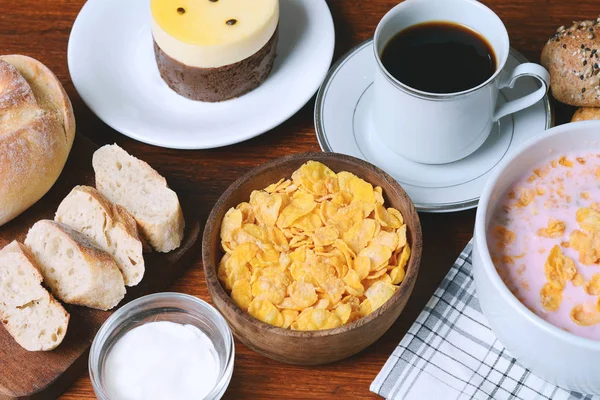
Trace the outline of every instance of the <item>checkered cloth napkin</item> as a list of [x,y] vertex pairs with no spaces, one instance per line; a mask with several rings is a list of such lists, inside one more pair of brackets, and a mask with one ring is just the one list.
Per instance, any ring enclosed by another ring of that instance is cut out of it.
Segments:
[[494,335],[481,311],[475,292],[475,286],[472,274],[472,242],[470,242],[460,255],[458,259],[415,322],[406,334],[371,385],[370,390],[388,399],[417,400],[425,399],[448,400],[483,399],[573,399],[600,400],[600,396],[592,396],[564,390],[542,380],[520,365],[505,349]]

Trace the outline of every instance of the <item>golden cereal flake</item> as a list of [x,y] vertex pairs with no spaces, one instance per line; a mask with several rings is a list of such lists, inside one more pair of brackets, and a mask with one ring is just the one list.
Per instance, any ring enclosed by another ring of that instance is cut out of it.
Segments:
[[346,303],[339,303],[333,311],[333,312],[338,318],[341,322],[341,324],[346,324],[350,319],[352,312],[352,307],[350,304]]
[[285,202],[287,202],[287,197],[278,193],[270,194],[265,191],[253,191],[250,196],[250,205],[251,205],[256,218],[261,225],[265,225],[274,226],[277,221],[280,211]]
[[546,228],[541,228],[537,230],[537,235],[548,238],[554,238],[558,237],[563,236],[566,226],[564,222],[555,219],[551,217]]
[[331,245],[339,238],[339,234],[337,230],[331,227],[324,226],[318,228],[312,233],[313,237],[314,244],[317,246],[327,246]]
[[572,282],[574,286],[578,287],[584,284],[585,282],[585,278],[579,273],[578,272],[574,278],[573,278]]
[[290,328],[291,325],[299,315],[299,312],[295,310],[285,309],[281,311],[281,313],[284,318],[284,323],[281,327],[285,329]]
[[325,196],[331,193],[336,193],[339,189],[337,175],[330,169],[322,163],[313,161],[308,161],[292,174],[292,179],[295,185],[302,187],[310,193],[316,196]]
[[586,207],[582,207],[577,210],[576,215],[576,219],[582,229],[588,232],[593,232],[600,231],[600,212]]
[[579,261],[586,265],[591,265],[597,262],[600,257],[600,235],[594,234],[589,235],[584,232],[577,230],[570,233],[569,246],[579,252]]
[[342,239],[354,253],[358,253],[367,246],[374,237],[379,227],[379,223],[372,219],[362,219],[353,225],[351,229],[341,234]]
[[301,312],[296,319],[290,326],[292,330],[303,330],[301,331],[313,330],[332,329],[337,327],[342,324],[339,318],[333,313],[325,309],[309,308]]
[[545,283],[540,292],[540,300],[543,308],[547,311],[551,312],[556,311],[559,307],[562,301],[562,289],[559,289],[549,283]]
[[375,202],[382,205],[384,204],[383,191],[381,187],[378,186],[374,188]]
[[533,200],[535,196],[535,193],[533,189],[529,188],[525,188],[520,191],[520,195],[518,200],[515,204],[519,207],[527,207]]
[[567,159],[564,155],[559,158],[558,163],[559,164],[565,167],[571,167],[573,166],[573,162],[572,161]]
[[285,284],[279,277],[275,276],[271,277],[267,276],[259,276],[252,284],[252,290],[251,292],[254,297],[268,300],[275,305],[276,305],[283,301],[286,295],[287,288]]
[[353,195],[353,201],[360,201],[368,203],[375,204],[375,195],[373,186],[369,183],[349,172],[343,171],[337,174],[340,190],[345,190]]
[[290,297],[297,307],[302,310],[311,306],[315,303],[318,299],[314,286],[310,283],[299,281],[294,281],[288,286],[287,291]]
[[541,178],[543,178],[548,175],[549,171],[549,167],[547,167],[543,169],[537,168],[533,170],[534,174]]
[[253,299],[252,291],[250,282],[244,279],[240,279],[232,283],[231,299],[243,310],[247,310],[250,304]]
[[231,242],[232,240],[232,234],[234,230],[242,227],[243,219],[243,215],[241,211],[233,208],[230,208],[227,212],[223,218],[221,225],[221,231],[220,236],[222,241]]
[[281,327],[285,324],[285,319],[277,307],[270,302],[271,301],[265,299],[255,298],[249,305],[248,310],[249,314],[255,318],[261,321],[275,326]]
[[585,290],[587,294],[596,296],[600,295],[600,273],[595,273],[591,278],[589,281],[585,282],[584,286],[584,290]]
[[537,185],[536,188],[536,195],[540,196],[544,196],[542,195],[546,194],[546,190],[543,186]]
[[405,275],[405,271],[403,267],[397,266],[399,267],[394,267],[389,273],[389,275],[391,279],[391,283],[395,285],[397,285],[401,283],[404,279]]
[[317,205],[312,194],[306,192],[296,191],[291,201],[287,206],[282,209],[277,218],[276,225],[280,228],[285,228],[289,227],[298,219],[312,212]]
[[281,178],[279,181],[268,186],[264,189],[265,192],[272,193],[276,192],[280,186],[285,180],[285,178]]
[[577,272],[575,265],[573,260],[563,254],[560,246],[555,245],[551,250],[549,255],[545,263],[545,275],[549,284],[561,290],[563,289],[566,283],[574,278]]
[[572,320],[577,324],[581,326],[589,326],[594,325],[600,323],[600,311],[595,307],[589,304],[578,304],[571,310],[570,315]]
[[369,300],[373,311],[377,309],[391,298],[398,288],[397,286],[391,284],[385,283],[380,281],[373,284],[365,293],[365,295]]
[[503,248],[515,241],[516,236],[514,232],[501,225],[499,225],[494,228],[493,233],[493,237],[496,239],[498,248]]

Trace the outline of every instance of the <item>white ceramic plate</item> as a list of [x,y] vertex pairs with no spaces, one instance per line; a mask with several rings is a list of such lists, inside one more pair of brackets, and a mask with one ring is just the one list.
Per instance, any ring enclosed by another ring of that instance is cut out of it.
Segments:
[[205,103],[189,100],[173,92],[161,78],[155,61],[151,34],[149,0],[88,0],[80,12],[73,26],[68,47],[68,63],[72,81],[83,100],[97,116],[114,129],[137,140],[158,146],[181,149],[214,148],[244,141],[272,129],[289,118],[310,100],[322,82],[330,66],[334,48],[334,28],[331,14],[325,0],[282,0],[280,6],[280,33],[277,57],[271,75],[259,88],[239,98],[219,103]]
[[[419,211],[436,212],[452,212],[476,207],[483,188],[490,174],[502,159],[508,155],[526,139],[552,126],[553,119],[549,101],[547,97],[530,108],[504,118],[494,128],[489,138],[479,150],[469,156],[456,162],[440,165],[427,165],[408,160],[395,153],[383,144],[375,133],[368,116],[368,109],[371,97],[375,62],[371,39],[354,48],[332,68],[318,94],[315,109],[315,124],[318,141],[323,151],[337,152],[358,157],[380,167],[392,176],[403,186]],[[500,94],[499,103],[518,98],[538,88],[537,80],[524,78],[517,81],[514,89],[503,89]],[[511,70],[527,59],[512,49],[505,68]]]

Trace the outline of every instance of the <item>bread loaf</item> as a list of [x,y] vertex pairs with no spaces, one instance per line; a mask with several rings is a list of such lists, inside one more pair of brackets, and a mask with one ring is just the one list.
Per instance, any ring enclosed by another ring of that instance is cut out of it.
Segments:
[[600,53],[600,18],[595,20],[579,21],[568,27],[561,26],[549,40],[543,49],[541,57],[541,63],[550,73],[552,93],[557,100],[563,103],[583,107],[600,107]]
[[112,256],[94,245],[89,238],[65,225],[54,221],[46,220],[40,220],[29,231],[24,243],[30,248],[39,266],[45,282],[56,297],[67,303],[80,305],[103,310],[107,310],[116,306],[125,295],[124,280]]
[[117,145],[106,145],[96,151],[93,156],[93,167],[95,172],[96,188],[110,201],[126,208],[135,218],[142,234],[153,248],[160,252],[168,252],[180,246],[184,231],[184,223],[183,214],[176,193],[168,188],[166,180],[146,163],[130,155]]
[[577,109],[572,117],[571,122],[581,121],[588,120],[600,120],[600,108],[583,107]]
[[134,286],[140,282],[144,274],[144,264],[142,244],[139,239],[136,222],[129,212],[121,206],[111,203],[94,188],[87,186],[76,186],[60,204],[55,216],[55,220],[65,224],[88,237],[99,247],[113,256],[123,276],[125,285]]
[[19,345],[29,351],[45,351],[54,349],[61,343],[66,333],[70,316],[65,310],[60,303],[55,300],[41,284],[42,277],[30,253],[19,243],[14,241],[0,251],[0,320]]
[[59,176],[64,166],[71,148],[75,133],[75,122],[70,101],[60,82],[50,70],[38,61],[26,56],[14,55],[0,56],[0,178],[0,226],[9,221],[38,201],[53,185]]

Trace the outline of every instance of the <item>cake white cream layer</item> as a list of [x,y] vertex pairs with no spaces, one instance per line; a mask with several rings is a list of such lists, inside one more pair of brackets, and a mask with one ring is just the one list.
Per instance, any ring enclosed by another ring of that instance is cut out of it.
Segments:
[[174,59],[188,66],[202,68],[217,68],[244,60],[257,52],[268,42],[276,30],[279,20],[279,0],[151,0],[152,28],[154,39],[161,50]]

